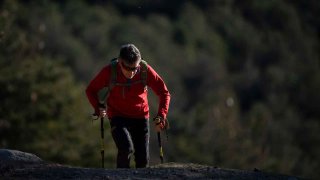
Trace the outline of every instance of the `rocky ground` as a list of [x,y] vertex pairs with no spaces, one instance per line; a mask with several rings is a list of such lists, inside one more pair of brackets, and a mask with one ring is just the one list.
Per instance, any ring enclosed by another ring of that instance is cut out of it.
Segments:
[[0,149],[0,179],[4,178],[7,179],[111,179],[109,180],[118,179],[134,179],[138,180],[149,179],[247,179],[280,179],[293,180],[300,179],[297,177],[267,173],[257,170],[248,171],[229,169],[223,169],[214,167],[195,164],[190,164],[168,163],[141,169],[99,169],[87,168],[73,167],[45,162],[35,155],[18,151],[4,149]]

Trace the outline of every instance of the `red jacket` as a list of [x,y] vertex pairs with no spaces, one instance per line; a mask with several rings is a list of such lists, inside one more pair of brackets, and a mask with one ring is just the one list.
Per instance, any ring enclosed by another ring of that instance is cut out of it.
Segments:
[[[147,95],[149,91],[144,87],[143,83],[133,83],[130,87],[124,86],[114,86],[108,96],[107,101],[107,112],[109,119],[116,116],[134,118],[149,118],[149,108]],[[147,65],[148,68],[147,73],[147,86],[151,88],[159,98],[158,115],[164,118],[166,118],[168,111],[170,99],[170,94],[163,80],[155,71],[151,66]],[[86,91],[87,96],[96,113],[100,112],[99,111],[99,105],[98,92],[103,88],[108,87],[111,79],[111,65],[109,64],[102,69],[90,83],[87,88]],[[129,80],[122,74],[121,68],[119,64],[117,64],[117,83],[125,83]],[[131,80],[131,82],[141,80],[141,74],[139,68],[135,76]]]

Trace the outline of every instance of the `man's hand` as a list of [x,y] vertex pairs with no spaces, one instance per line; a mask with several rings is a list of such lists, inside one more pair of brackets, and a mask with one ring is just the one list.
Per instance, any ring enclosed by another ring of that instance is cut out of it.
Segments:
[[99,111],[100,109],[99,117],[106,117],[107,113],[105,108],[100,108]]
[[155,125],[155,129],[157,132],[161,132],[163,130],[167,129],[169,124],[168,123],[167,119],[165,119],[159,116],[155,117],[153,120]]
[[94,113],[92,114],[92,118],[93,120],[97,120],[102,117],[106,117],[107,116],[107,112],[106,112],[105,108],[99,108],[99,112],[98,113]]

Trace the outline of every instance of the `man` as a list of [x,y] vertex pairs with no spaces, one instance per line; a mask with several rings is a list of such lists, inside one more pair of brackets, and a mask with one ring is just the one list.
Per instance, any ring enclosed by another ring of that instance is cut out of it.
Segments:
[[[117,168],[130,168],[130,159],[134,151],[136,168],[142,168],[147,166],[149,161],[149,108],[147,94],[147,86],[151,88],[159,98],[159,104],[157,116],[154,119],[158,121],[154,123],[158,132],[166,128],[168,124],[166,117],[168,112],[170,99],[170,94],[163,80],[150,65],[148,65],[141,59],[141,55],[137,47],[132,44],[126,44],[121,47],[119,57],[114,61],[102,69],[90,83],[86,90],[87,97],[95,110],[95,114],[101,117],[109,116],[112,136],[118,150],[117,159]],[[100,90],[107,87],[109,91],[105,101],[106,107],[99,103],[98,94]]]

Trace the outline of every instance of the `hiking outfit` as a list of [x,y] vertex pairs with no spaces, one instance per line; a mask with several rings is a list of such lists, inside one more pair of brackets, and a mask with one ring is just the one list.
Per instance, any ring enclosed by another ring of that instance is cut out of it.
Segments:
[[157,116],[159,116],[165,119],[167,115],[170,101],[170,94],[162,78],[157,74],[153,68],[144,61],[141,61],[136,73],[132,79],[127,79],[122,72],[120,64],[116,59],[103,68],[88,85],[86,92],[89,101],[95,110],[95,114],[99,114],[99,109],[102,105],[100,104],[98,94],[101,89],[108,88],[108,94],[104,103],[107,107],[107,115],[110,121],[111,133],[118,150],[117,161],[117,168],[130,168],[130,156],[134,151],[136,167],[147,167],[149,160],[149,121],[149,108],[147,95],[148,91],[147,87],[151,88],[159,98],[159,104]]

